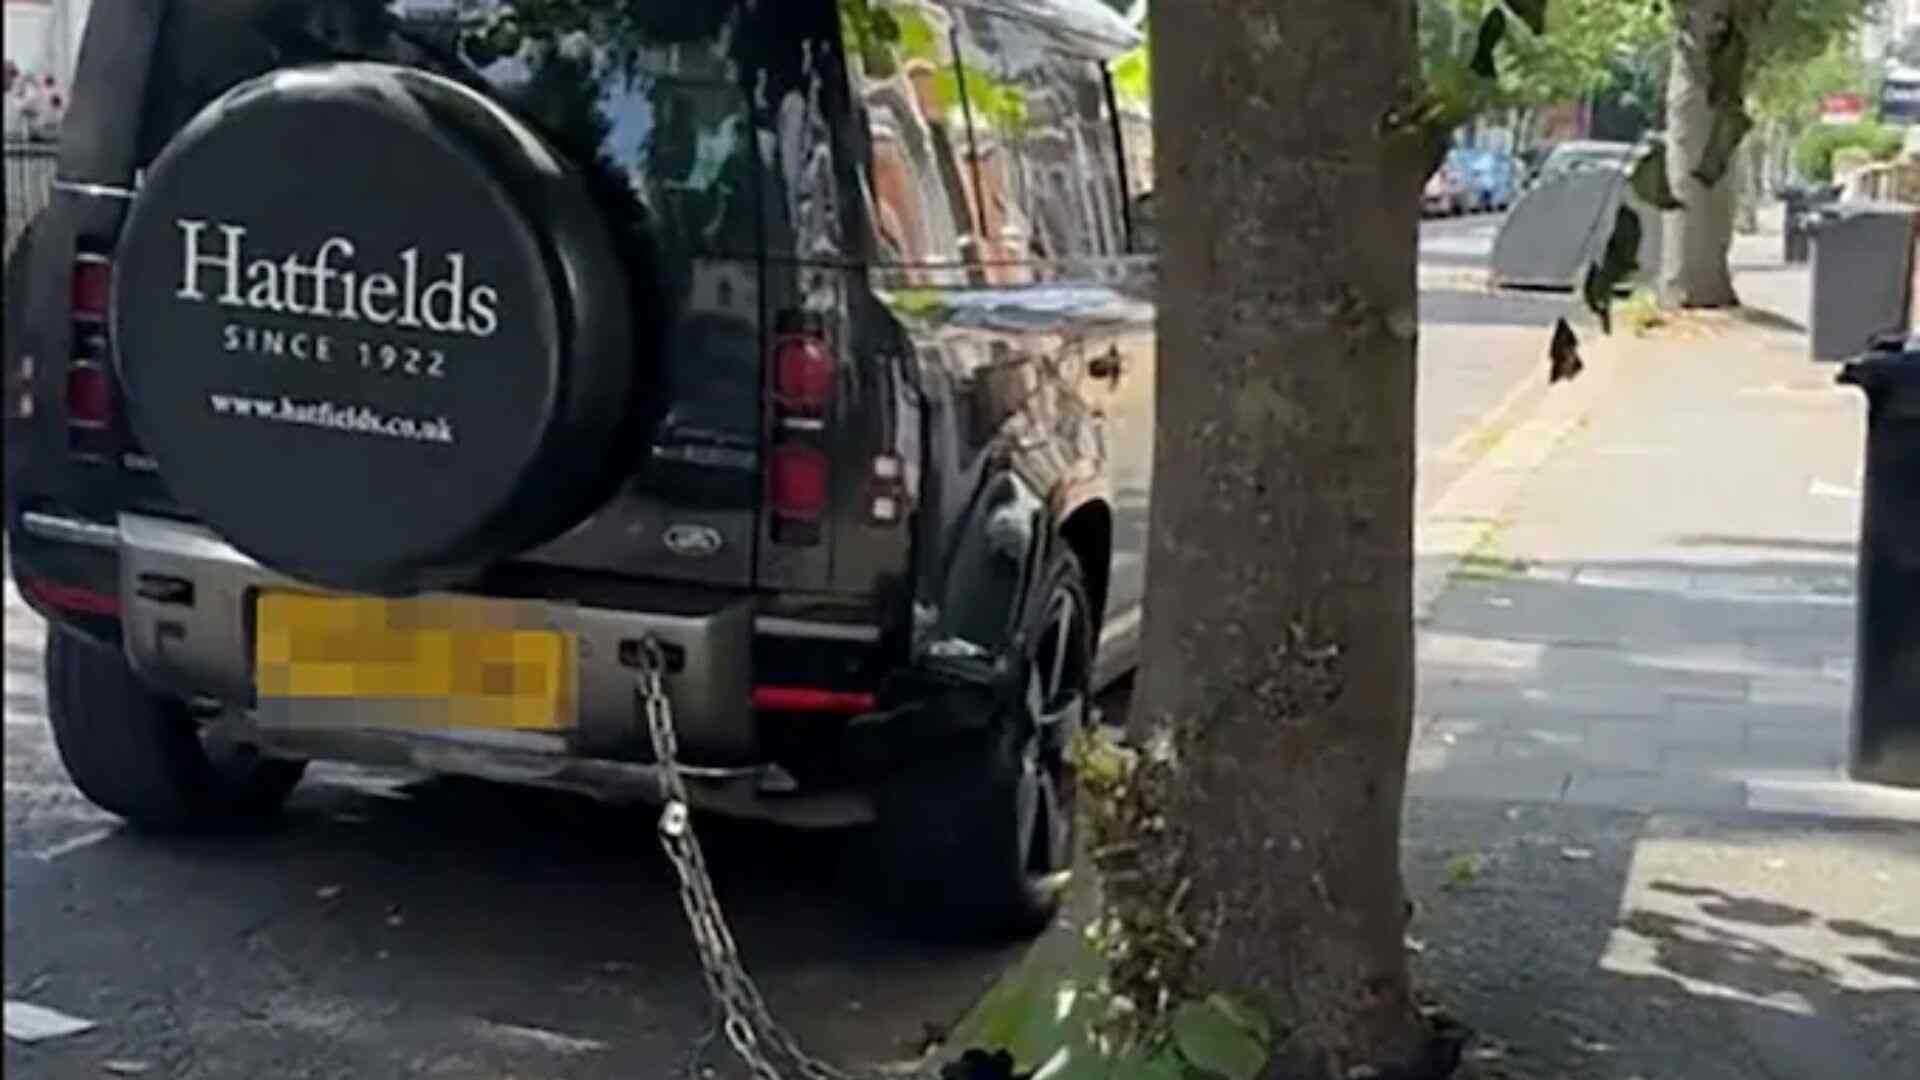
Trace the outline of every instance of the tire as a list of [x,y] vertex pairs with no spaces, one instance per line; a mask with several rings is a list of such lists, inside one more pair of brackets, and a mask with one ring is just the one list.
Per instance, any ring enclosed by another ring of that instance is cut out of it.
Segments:
[[253,747],[215,744],[202,738],[187,704],[155,694],[138,680],[123,656],[66,630],[49,631],[46,654],[49,717],[57,749],[71,780],[90,801],[140,828],[155,831],[188,831],[267,817],[278,811],[303,774],[306,763],[261,757]]
[[883,892],[900,917],[927,935],[945,938],[1000,940],[1030,936],[1045,928],[1058,910],[1072,867],[1074,784],[1066,750],[1090,712],[1094,641],[1092,617],[1082,568],[1072,552],[1060,543],[1042,579],[1043,599],[1023,625],[1027,692],[1021,702],[956,748],[928,754],[926,762],[894,778],[879,794],[878,870],[887,876]]
[[[336,62],[266,75],[232,89],[174,135],[146,173],[115,250],[112,329],[129,425],[180,506],[256,561],[313,586],[397,595],[448,585],[568,531],[614,492],[609,459],[631,445],[656,387],[638,369],[664,313],[639,302],[634,284],[651,273],[625,258],[582,173],[560,165],[533,128],[463,83],[413,68]],[[284,149],[293,132],[327,152],[289,156]]]

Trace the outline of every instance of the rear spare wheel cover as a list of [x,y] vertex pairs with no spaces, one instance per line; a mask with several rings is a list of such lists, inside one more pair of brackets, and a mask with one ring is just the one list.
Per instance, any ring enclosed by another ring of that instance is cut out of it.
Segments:
[[585,334],[570,321],[585,304],[569,293],[571,274],[546,218],[529,212],[525,176],[557,172],[535,136],[478,94],[451,81],[407,68],[346,64],[273,73],[228,93],[177,136],[146,176],[116,255],[113,327],[132,431],[158,463],[172,495],[237,547],[267,565],[323,585],[396,590],[421,585],[438,566],[483,564],[571,521],[529,528],[525,508],[541,467],[595,468],[605,452],[606,424],[578,430],[584,359],[568,354],[570,342],[622,338]]

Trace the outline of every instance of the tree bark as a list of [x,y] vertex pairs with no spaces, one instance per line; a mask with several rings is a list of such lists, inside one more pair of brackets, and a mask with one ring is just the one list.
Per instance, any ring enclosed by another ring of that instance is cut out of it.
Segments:
[[1411,5],[1391,0],[1181,0],[1177,18],[1155,19],[1156,172],[1163,206],[1157,438],[1144,666],[1135,716],[1148,729],[1170,733],[1176,781],[1168,789],[1167,819],[1190,890],[1180,891],[1198,941],[1195,984],[1265,1006],[1284,1035],[1273,1077],[1430,1076],[1428,1030],[1410,996],[1399,841],[1412,703],[1411,553],[1414,468],[1415,257],[1423,139],[1388,120],[1412,102],[1415,77]]
[[1708,145],[1714,116],[1708,99],[1708,46],[1730,15],[1730,0],[1687,0],[1673,5],[1676,31],[1668,89],[1667,163],[1672,192],[1684,208],[1664,214],[1662,301],[1669,307],[1718,308],[1738,305],[1729,264],[1735,210],[1737,169],[1730,169],[1711,188],[1692,175]]

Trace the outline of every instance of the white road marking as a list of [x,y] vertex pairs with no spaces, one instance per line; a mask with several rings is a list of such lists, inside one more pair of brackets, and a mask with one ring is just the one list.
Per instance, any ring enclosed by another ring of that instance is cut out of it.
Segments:
[[541,1028],[479,1020],[474,1023],[478,1034],[494,1041],[525,1045],[529,1044],[558,1053],[572,1055],[597,1052],[607,1049],[607,1044],[598,1040],[570,1036]]
[[30,1043],[69,1036],[90,1030],[97,1026],[95,1022],[72,1016],[53,1009],[23,1001],[8,999],[4,1001],[4,1030],[7,1037],[23,1043]]
[[118,830],[111,828],[100,828],[84,833],[48,847],[31,853],[31,857],[43,862],[51,862],[59,858],[107,839]]

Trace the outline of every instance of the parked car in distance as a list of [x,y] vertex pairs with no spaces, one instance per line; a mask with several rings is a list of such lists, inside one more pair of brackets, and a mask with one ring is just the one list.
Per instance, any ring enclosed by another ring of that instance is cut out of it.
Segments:
[[[411,5],[313,3],[314,19],[289,18],[283,0],[174,0],[94,6],[63,149],[62,175],[85,179],[30,225],[9,269],[5,520],[12,573],[27,603],[45,617],[48,718],[66,772],[92,802],[144,828],[191,829],[276,811],[312,760],[345,761],[556,787],[618,801],[661,799],[668,746],[693,809],[807,828],[864,827],[877,893],[933,932],[1002,935],[1037,931],[1055,912],[1073,863],[1072,743],[1097,690],[1126,674],[1138,652],[1154,437],[1155,259],[1122,202],[1150,208],[1151,120],[1143,103],[1116,123],[1108,66],[1142,39],[1105,5],[1054,0],[915,0],[897,17],[914,32],[875,42],[859,6],[827,0],[595,0],[538,9],[524,24]],[[936,82],[1025,99],[961,127]]]
[[1521,172],[1519,162],[1510,155],[1492,151],[1480,151],[1468,158],[1463,172],[1471,195],[1473,208],[1480,211],[1506,211],[1518,197]]
[[1575,140],[1558,144],[1546,156],[1527,184],[1528,188],[1537,187],[1567,173],[1592,169],[1618,169],[1627,167],[1635,158],[1638,144],[1633,143],[1584,140]]
[[1451,163],[1443,163],[1429,178],[1423,190],[1422,209],[1423,216],[1434,216],[1449,217],[1464,212],[1467,195],[1465,182]]

